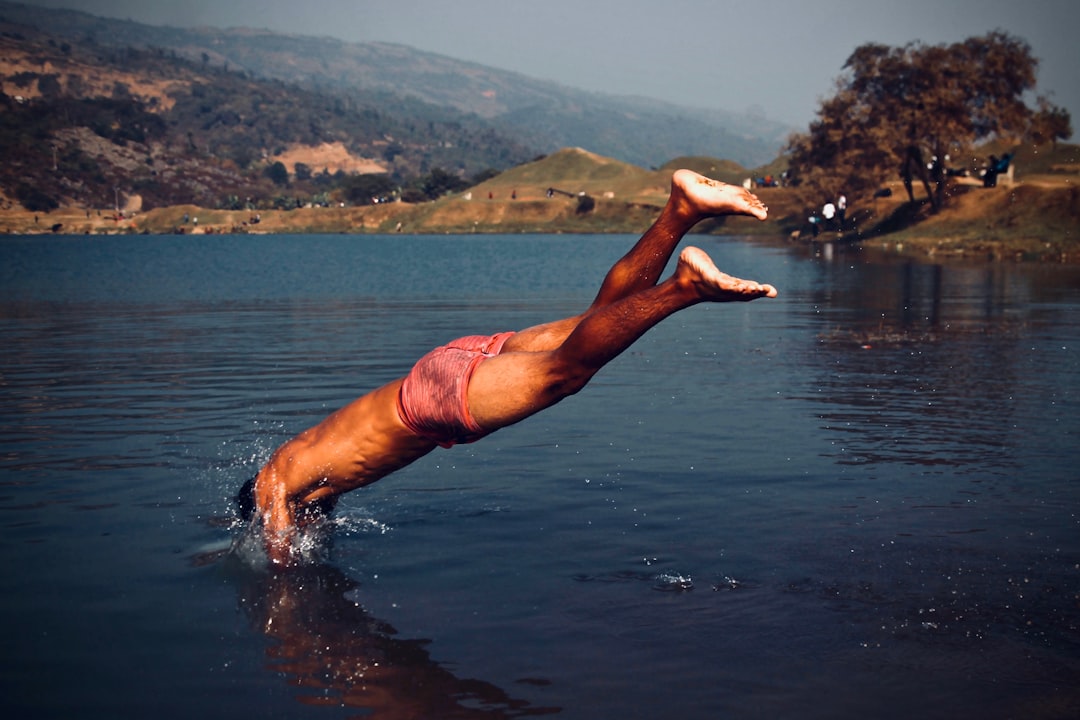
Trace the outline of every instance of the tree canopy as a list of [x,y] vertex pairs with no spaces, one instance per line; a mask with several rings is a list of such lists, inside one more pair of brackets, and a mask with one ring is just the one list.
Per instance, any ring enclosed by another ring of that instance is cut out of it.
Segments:
[[846,62],[834,95],[823,102],[807,133],[792,136],[787,146],[792,181],[822,197],[831,198],[843,192],[853,195],[868,194],[899,172],[913,200],[912,180],[921,180],[936,210],[944,200],[948,176],[946,162],[969,158],[976,143],[993,138],[1020,140],[1025,134],[1045,140],[1067,139],[1072,133],[1068,113],[1039,97],[1037,113],[1024,100],[1035,89],[1038,61],[1025,41],[1000,31],[948,45],[927,45],[916,42],[898,48],[870,42],[857,48]]

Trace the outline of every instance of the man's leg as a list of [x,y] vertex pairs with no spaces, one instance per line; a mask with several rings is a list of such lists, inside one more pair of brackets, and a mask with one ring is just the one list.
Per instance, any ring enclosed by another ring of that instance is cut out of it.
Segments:
[[526,329],[516,334],[506,345],[505,351],[544,351],[558,347],[589,313],[639,291],[655,285],[681,239],[691,228],[704,218],[721,215],[748,215],[764,221],[768,211],[758,198],[743,188],[709,179],[693,171],[682,169],[672,175],[670,196],[659,217],[628,253],[609,270],[591,307],[583,314]]
[[703,302],[747,301],[762,297],[776,297],[774,287],[732,277],[718,270],[707,255],[698,248],[688,247],[681,252],[674,276],[658,285],[651,286],[586,313],[562,343],[552,350],[540,352],[506,352],[479,364],[469,384],[468,405],[477,423],[489,432],[517,422],[581,390],[598,370],[621,353],[649,329],[678,310]]
[[731,185],[710,179],[690,170],[682,169],[673,174],[669,199],[657,220],[628,253],[615,264],[608,273],[590,309],[604,306],[636,292],[655,285],[681,239],[702,219],[722,215],[745,215],[764,220],[768,210],[757,197],[740,186]]

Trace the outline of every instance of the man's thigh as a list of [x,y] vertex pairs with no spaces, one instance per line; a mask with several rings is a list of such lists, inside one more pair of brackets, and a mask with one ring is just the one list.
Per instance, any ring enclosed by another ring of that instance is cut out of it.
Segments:
[[541,352],[554,350],[563,344],[567,338],[580,323],[583,316],[571,317],[527,328],[516,332],[504,345],[504,352]]
[[485,360],[476,367],[469,384],[467,394],[469,409],[476,422],[488,432],[510,425],[554,404],[579,388],[568,382],[567,373],[561,371],[558,356],[554,351],[518,352],[505,350],[502,354]]

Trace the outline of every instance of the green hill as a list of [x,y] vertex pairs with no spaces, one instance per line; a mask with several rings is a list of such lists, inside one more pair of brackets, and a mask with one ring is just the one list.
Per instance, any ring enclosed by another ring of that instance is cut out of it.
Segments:
[[643,187],[654,181],[655,173],[642,168],[579,148],[566,148],[552,154],[512,168],[477,187],[478,191],[493,188],[535,188],[546,192],[546,188],[554,188],[572,193],[584,192],[593,195],[639,193]]

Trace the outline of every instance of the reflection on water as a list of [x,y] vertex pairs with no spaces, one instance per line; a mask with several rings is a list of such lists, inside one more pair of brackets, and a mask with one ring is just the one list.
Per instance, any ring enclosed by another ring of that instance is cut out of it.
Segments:
[[[813,359],[819,375],[807,398],[824,406],[819,417],[838,441],[837,462],[848,464],[893,462],[953,466],[957,472],[1013,473],[1018,469],[1017,445],[1034,439],[1016,431],[1020,422],[1038,419],[1015,417],[1027,411],[1049,412],[1048,420],[1072,422],[1062,411],[1063,403],[1076,402],[1070,393],[1080,380],[1075,354],[1053,336],[1076,331],[1076,322],[1056,302],[1071,291],[1069,273],[1021,273],[1002,265],[948,267],[912,263],[851,266],[851,255],[839,255],[829,267],[832,278],[806,294],[802,312],[821,327]],[[858,280],[840,277],[858,272]]]
[[[397,631],[389,624],[373,617],[362,608],[363,589],[335,567],[319,563],[302,565],[286,571],[252,567],[235,555],[227,556],[228,574],[237,587],[238,602],[252,626],[272,641],[266,650],[268,670],[284,675],[283,681],[299,689],[295,699],[304,705],[361,708],[368,714],[384,718],[502,718],[558,714],[559,709],[533,707],[485,681],[459,678],[431,658],[424,639],[395,638]],[[520,682],[544,685],[544,680],[524,679]]]
[[1007,322],[971,326],[959,321],[927,326],[905,322],[889,322],[885,316],[875,326],[856,329],[832,329],[821,336],[818,351],[829,358],[814,386],[815,401],[824,405],[819,417],[844,446],[840,463],[900,462],[933,465],[994,467],[1003,472],[1015,466],[1010,460],[1014,438],[1012,414],[1015,405],[1012,395],[1019,363],[1018,332]]

